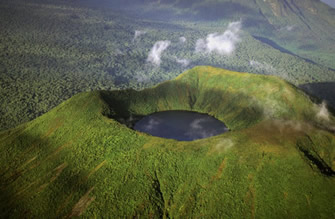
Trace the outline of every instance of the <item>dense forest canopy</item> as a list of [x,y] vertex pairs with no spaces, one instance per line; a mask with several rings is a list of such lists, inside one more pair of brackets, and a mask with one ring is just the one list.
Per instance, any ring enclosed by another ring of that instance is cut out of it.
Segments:
[[253,1],[240,0],[232,1],[161,1],[114,1],[100,0],[96,1],[86,0],[82,1],[30,0],[0,1],[0,130],[13,127],[41,115],[76,93],[91,90],[108,90],[130,88],[141,89],[175,77],[186,69],[199,65],[210,65],[238,71],[276,75],[285,79],[296,85],[314,82],[335,81],[335,65],[333,61],[335,52],[335,14],[333,9],[316,0],[286,2],[273,0],[266,2],[257,0]]

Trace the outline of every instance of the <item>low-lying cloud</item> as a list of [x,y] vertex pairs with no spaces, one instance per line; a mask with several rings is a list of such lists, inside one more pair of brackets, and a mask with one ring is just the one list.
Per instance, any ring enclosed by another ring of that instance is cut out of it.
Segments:
[[331,131],[335,134],[335,123],[333,117],[331,117],[331,113],[328,111],[326,102],[324,100],[320,105],[316,105],[316,118],[323,127]]
[[133,42],[142,35],[146,34],[146,31],[136,30],[135,29],[134,39],[133,37]]
[[291,25],[289,25],[284,28],[288,31],[291,31],[295,29],[295,26]]
[[142,83],[147,82],[151,79],[146,75],[142,74],[138,74],[133,78],[135,78],[137,82]]
[[271,65],[267,63],[261,63],[257,61],[253,60],[250,60],[249,63],[251,66],[257,70],[262,70],[269,74],[271,74],[276,73],[276,69]]
[[148,62],[154,65],[159,66],[161,63],[161,56],[164,51],[168,48],[171,43],[170,41],[160,41],[156,42],[149,53],[147,60],[147,62]]
[[330,114],[327,108],[327,105],[325,101],[323,101],[321,105],[318,106],[318,110],[316,116],[317,118],[322,120],[329,121],[330,119]]
[[195,47],[196,52],[205,53],[210,53],[214,52],[219,54],[222,55],[229,55],[233,53],[236,48],[236,44],[240,41],[240,33],[242,25],[240,20],[239,22],[233,22],[229,24],[227,29],[223,34],[215,33],[214,33],[207,35],[206,39],[198,39],[196,43],[196,49]]
[[120,49],[116,49],[114,52],[114,54],[115,56],[124,55],[124,54]]
[[[294,120],[284,120],[276,119],[278,120],[273,120],[273,123],[272,123],[281,134],[293,131],[300,132],[305,132],[310,130],[315,124],[307,122],[303,122]],[[326,102],[323,102],[319,105],[314,105],[315,114],[315,118],[318,125],[321,125],[321,127],[325,128],[334,132],[335,132],[335,128],[334,123],[331,119],[330,113],[327,108]],[[269,126],[269,129],[272,129],[274,127]]]
[[278,30],[281,31],[290,31],[288,32],[295,30],[296,28],[296,26],[294,25],[289,25],[282,27]]
[[190,64],[190,60],[186,59],[178,59],[176,56],[176,62],[180,64],[184,67],[186,67]]
[[188,40],[183,36],[179,38],[179,41],[182,43],[184,43]]
[[255,60],[250,60],[249,63],[254,69],[258,71],[258,73],[262,73],[266,74],[275,75],[279,76],[284,79],[289,80],[290,78],[287,73],[287,71],[283,68],[276,68],[271,65],[271,64],[264,62],[259,62]]

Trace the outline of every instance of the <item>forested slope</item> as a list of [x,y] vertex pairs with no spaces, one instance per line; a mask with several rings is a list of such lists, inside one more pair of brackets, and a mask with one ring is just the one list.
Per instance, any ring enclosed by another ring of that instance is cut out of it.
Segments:
[[[149,7],[137,14],[130,10],[122,10],[102,1],[93,2],[62,1],[15,0],[0,2],[0,97],[0,129],[6,129],[36,118],[75,94],[83,91],[107,89],[131,88],[140,89],[173,78],[186,69],[199,65],[210,65],[238,71],[244,71],[262,74],[277,75],[297,85],[302,83],[335,81],[335,72],[315,59],[311,61],[292,52],[283,47],[266,42],[280,43],[282,41],[273,41],[273,37],[281,33],[291,35],[285,42],[303,41],[307,39],[314,43],[311,47],[306,44],[308,48],[330,48],[334,45],[323,39],[313,40],[319,31],[315,29],[313,37],[304,28],[288,31],[286,22],[272,26],[264,17],[260,20],[255,4],[250,2],[243,8],[240,1],[230,6],[227,2],[221,3],[232,9],[228,17],[216,15],[215,19],[205,18],[201,19],[201,11],[205,14],[216,8],[214,2],[208,4],[197,2],[192,5],[200,14],[192,19],[185,10],[190,6],[181,1],[165,9],[167,14],[159,19],[148,12]],[[220,54],[216,52],[197,51],[197,42],[204,42],[215,33],[229,41],[230,24],[238,24],[233,36],[235,50],[229,54]],[[148,56],[155,44],[161,41],[169,41],[169,46],[161,55],[161,61],[159,67],[148,62]],[[334,57],[314,51],[315,56],[325,61]],[[183,15],[181,20],[172,19],[176,14]],[[320,31],[321,37],[329,36]],[[135,38],[136,31],[141,34]],[[164,8],[162,3],[157,9]],[[242,13],[250,9],[250,13]],[[323,41],[325,46],[320,46]],[[286,18],[282,16],[279,20]]]

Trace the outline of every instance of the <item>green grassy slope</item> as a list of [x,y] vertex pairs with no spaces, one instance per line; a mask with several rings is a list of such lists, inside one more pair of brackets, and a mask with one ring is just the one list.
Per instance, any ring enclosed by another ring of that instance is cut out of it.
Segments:
[[[333,116],[317,118],[319,109],[305,94],[290,84],[275,77],[235,72],[204,66],[194,68],[182,74],[176,79],[142,91],[127,90],[123,91],[97,91],[78,94],[39,118],[10,130],[0,133],[0,217],[69,217],[81,215],[85,217],[129,217],[133,216],[150,217],[199,217],[256,218],[330,218],[334,217],[335,196],[335,138],[332,132],[335,120]],[[171,109],[182,109],[208,113],[225,122],[232,131],[211,138],[188,142],[181,142],[154,137],[137,132],[118,122],[133,117]]]

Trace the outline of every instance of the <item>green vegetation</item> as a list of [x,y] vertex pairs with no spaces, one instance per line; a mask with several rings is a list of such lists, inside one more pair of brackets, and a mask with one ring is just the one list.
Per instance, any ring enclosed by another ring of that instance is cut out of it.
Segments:
[[[271,25],[265,17],[259,18],[258,10],[251,1],[231,5],[226,2],[220,4],[220,9],[225,10],[224,15],[212,12],[216,10],[216,4],[201,1],[201,4],[194,4],[192,10],[188,10],[184,1],[177,2],[172,9],[175,13],[160,13],[166,6],[143,9],[137,7],[132,11],[122,11],[104,1],[75,1],[5,0],[0,3],[0,130],[11,128],[40,116],[77,93],[94,90],[108,90],[129,88],[140,89],[174,78],[185,69],[198,65],[210,65],[238,71],[277,75],[295,84],[314,82],[335,81],[335,72],[327,68],[334,60],[332,20],[310,16],[308,22],[312,27],[312,31],[308,31],[300,25],[298,18],[272,17],[270,8],[263,8],[271,22],[277,19],[281,21]],[[231,21],[239,21],[242,17],[241,41],[237,45],[236,51],[230,57],[216,54],[200,54],[195,52],[195,45],[197,40],[215,32],[223,33]],[[148,65],[146,59],[151,48],[158,40],[171,40],[171,45],[162,56],[162,63],[159,68]],[[314,64],[294,55],[283,52],[254,38],[253,34],[275,41],[287,49],[291,49],[299,55],[302,50],[296,47],[300,45],[304,48],[320,48],[316,51],[309,49],[307,57],[319,64]],[[292,32],[278,31],[291,23],[300,27]],[[189,66],[185,67],[176,62],[176,58],[187,59],[191,62]],[[146,31],[146,34],[133,41],[135,30]],[[150,9],[157,9],[156,16],[148,14]],[[182,35],[188,40],[183,44],[178,41]],[[199,16],[187,17],[194,10]],[[318,30],[328,24],[327,32]],[[330,14],[319,12],[324,17]],[[215,17],[205,17],[206,13]],[[255,61],[254,67],[249,63]]]
[[[259,0],[211,1],[161,0],[159,6],[155,0],[121,1],[127,7],[118,7],[118,1],[26,0],[2,0],[0,6],[0,130],[11,129],[0,133],[0,218],[60,218],[76,216],[104,218],[133,217],[187,217],[264,218],[334,218],[335,194],[335,119],[324,106],[319,106],[295,86],[306,83],[335,81],[334,45],[335,23],[334,10],[315,0],[297,1]],[[126,128],[133,118],[164,110],[190,110],[210,114],[227,124],[231,131],[215,137],[189,142],[181,142],[154,137]],[[211,33],[223,33],[231,21],[240,21],[242,25],[235,51],[229,56],[194,52],[197,39],[204,39]],[[163,53],[160,67],[151,66],[146,62],[148,54],[154,43],[161,40],[171,41],[169,48]],[[210,65],[237,71],[253,72],[261,75],[234,72],[210,67],[196,67],[180,75],[185,69],[199,65]],[[135,30],[146,31],[144,35],[134,40]],[[188,66],[181,65],[176,59],[185,59],[191,62]],[[329,90],[323,91],[322,96],[329,97]],[[186,37],[186,42],[180,43],[180,37]],[[278,78],[285,78],[289,83]]]
[[[331,115],[320,117],[321,109],[296,87],[276,77],[234,72],[216,68],[203,66],[194,68],[182,74],[175,79],[141,91],[130,90],[116,91],[97,91],[81,93],[64,102],[41,117],[0,134],[0,217],[56,218],[78,216],[104,218],[133,217],[192,217],[257,218],[334,218],[335,194],[335,143],[334,130],[335,118]],[[116,121],[129,119],[131,115],[146,115],[153,112],[178,109],[189,110],[207,113],[223,121],[232,131],[211,138],[187,142],[182,142],[154,137],[130,129]]]

